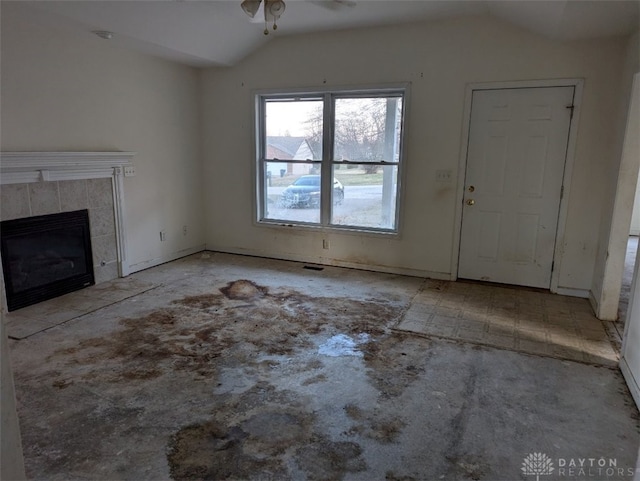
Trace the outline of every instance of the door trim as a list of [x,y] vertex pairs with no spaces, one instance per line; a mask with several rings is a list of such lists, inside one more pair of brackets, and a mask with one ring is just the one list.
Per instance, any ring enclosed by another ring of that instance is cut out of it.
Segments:
[[566,156],[563,177],[563,195],[560,201],[558,221],[554,254],[554,268],[552,272],[550,290],[555,293],[583,297],[588,296],[588,291],[584,292],[569,288],[564,288],[559,285],[559,274],[561,270],[564,250],[563,245],[570,193],[570,188],[575,158],[578,128],[584,83],[584,79],[576,78],[564,79],[534,80],[478,83],[471,83],[466,85],[461,140],[461,147],[458,168],[454,233],[451,264],[451,280],[457,280],[458,276],[460,246],[461,238],[464,189],[467,163],[468,147],[473,92],[483,90],[520,89],[529,88],[560,87],[574,86],[574,106],[573,117],[570,124]]

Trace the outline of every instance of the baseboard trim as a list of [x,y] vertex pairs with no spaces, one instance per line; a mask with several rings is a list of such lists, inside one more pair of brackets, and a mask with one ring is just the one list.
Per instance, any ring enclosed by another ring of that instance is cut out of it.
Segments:
[[624,357],[622,357],[619,363],[619,366],[634,400],[638,408],[640,409],[640,387],[637,382],[629,366]]
[[291,254],[275,254],[253,249],[232,248],[224,247],[211,247],[207,246],[207,250],[214,252],[251,256],[263,258],[306,263],[335,267],[348,268],[376,272],[442,280],[452,281],[451,274],[424,270],[372,264],[365,264],[343,261],[324,257],[306,256]]
[[555,293],[561,295],[589,299],[591,295],[590,291],[586,289],[582,289],[562,287],[557,287],[554,292]]
[[194,247],[174,252],[167,255],[147,260],[129,265],[128,271],[130,274],[136,272],[160,265],[169,262],[206,250],[206,246],[203,244]]

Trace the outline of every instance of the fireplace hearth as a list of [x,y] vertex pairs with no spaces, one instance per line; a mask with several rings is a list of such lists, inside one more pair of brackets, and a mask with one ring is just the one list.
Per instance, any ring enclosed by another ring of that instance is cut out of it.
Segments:
[[94,284],[93,260],[90,235],[88,210],[82,210],[3,221],[1,225],[0,244],[8,310],[12,311],[86,287]]

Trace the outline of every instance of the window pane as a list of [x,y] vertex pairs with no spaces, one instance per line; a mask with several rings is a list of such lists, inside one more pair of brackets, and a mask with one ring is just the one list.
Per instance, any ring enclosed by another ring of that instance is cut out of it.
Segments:
[[266,198],[264,204],[265,208],[264,219],[301,222],[320,223],[320,192],[321,186],[320,163],[308,164],[300,164],[288,162],[265,162],[265,192]]
[[333,169],[334,179],[333,194],[333,206],[331,223],[335,225],[389,229],[395,228],[396,220],[397,174],[398,167],[394,165],[384,166],[373,166],[365,164],[335,165]]
[[[258,190],[261,194],[258,207],[260,220],[286,224],[307,224],[340,227],[351,229],[397,231],[398,178],[403,124],[404,90],[372,90],[314,93],[285,93],[259,97],[259,113],[265,116],[259,120],[259,156],[257,160],[260,174]],[[321,151],[327,144],[331,144],[331,153]],[[323,108],[329,101],[331,105],[330,113]],[[323,126],[331,122],[331,128],[323,132]],[[323,185],[321,171],[325,173]],[[327,179],[330,170],[332,179]]]
[[265,105],[266,115],[265,123],[266,129],[265,155],[267,159],[290,160],[322,160],[322,148],[323,104],[322,100],[268,100]]
[[340,98],[335,99],[335,118],[334,161],[347,160],[357,162],[375,162],[380,161],[399,162],[400,142],[402,111],[402,97]]

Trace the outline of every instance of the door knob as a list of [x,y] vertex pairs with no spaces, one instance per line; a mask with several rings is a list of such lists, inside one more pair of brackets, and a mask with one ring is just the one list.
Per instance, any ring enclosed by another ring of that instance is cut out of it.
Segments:
[[471,206],[475,204],[475,200],[471,199],[469,199],[466,201],[467,205]]

